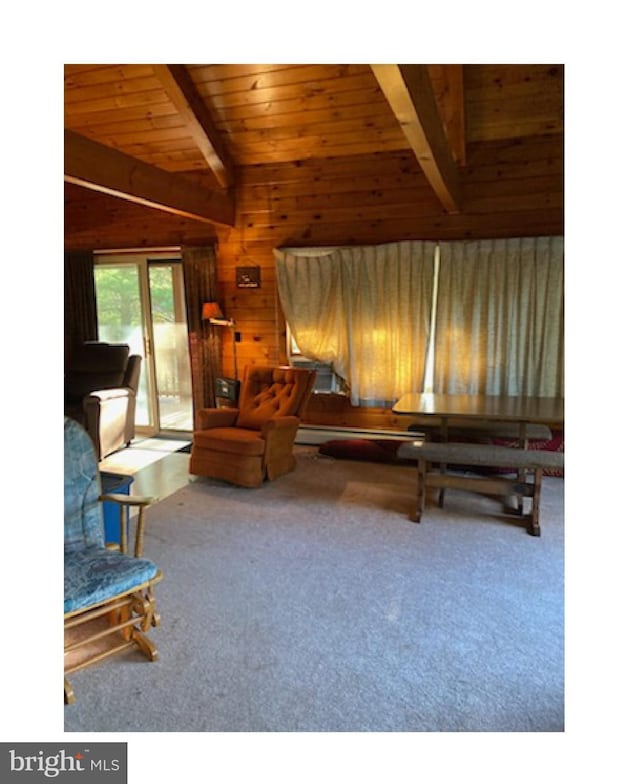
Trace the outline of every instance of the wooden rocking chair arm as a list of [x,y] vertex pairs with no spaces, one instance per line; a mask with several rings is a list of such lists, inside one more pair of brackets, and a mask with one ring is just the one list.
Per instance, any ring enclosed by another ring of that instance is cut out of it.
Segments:
[[137,506],[139,510],[136,526],[133,556],[139,557],[143,556],[145,520],[145,512],[147,507],[156,500],[152,497],[140,496],[130,496],[125,494],[111,493],[99,496],[99,501],[108,501],[117,503],[120,507],[120,543],[114,547],[110,547],[107,549],[118,549],[123,553],[128,553],[128,540],[125,507]]
[[129,506],[137,506],[141,507],[150,505],[156,500],[154,497],[140,496],[132,496],[124,494],[110,493],[100,495],[99,500],[102,501],[108,501]]

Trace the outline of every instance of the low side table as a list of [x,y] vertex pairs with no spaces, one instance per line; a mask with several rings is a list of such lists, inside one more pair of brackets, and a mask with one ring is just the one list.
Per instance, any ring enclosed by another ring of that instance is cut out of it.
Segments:
[[[120,544],[120,506],[114,502],[103,501],[103,512],[105,535],[105,543],[115,543]],[[103,494],[117,494],[130,495],[130,487],[133,481],[132,476],[111,473],[100,471],[100,477]],[[128,540],[129,522],[129,510],[127,507],[126,512],[127,538]]]

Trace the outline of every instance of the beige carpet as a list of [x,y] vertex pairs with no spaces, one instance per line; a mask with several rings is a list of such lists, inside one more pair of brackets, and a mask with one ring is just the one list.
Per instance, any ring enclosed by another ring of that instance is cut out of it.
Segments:
[[543,481],[540,539],[528,536],[516,517],[506,518],[499,500],[450,490],[443,510],[430,505],[420,526],[407,520],[415,496],[413,468],[320,458],[314,448],[297,448],[297,471],[253,491],[199,478],[149,509],[146,555],[159,563],[166,576],[155,592],[163,625],[151,633],[161,656],[154,664],[133,653],[71,676],[78,702],[64,709],[66,731],[198,732],[560,732],[564,728],[563,479],[548,477]]

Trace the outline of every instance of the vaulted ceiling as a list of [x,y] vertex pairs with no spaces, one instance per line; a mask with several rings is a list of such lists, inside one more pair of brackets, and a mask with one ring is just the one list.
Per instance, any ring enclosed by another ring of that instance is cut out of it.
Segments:
[[[563,118],[563,67],[559,65],[147,65],[65,65],[65,182],[219,227],[236,226],[237,193],[246,167],[299,166],[309,160],[354,161],[356,156],[377,156],[377,160],[403,152],[414,156],[424,180],[435,195],[433,209],[451,215],[464,212],[469,199],[470,151],[487,150],[484,163],[496,160],[486,186],[495,194],[501,165],[521,166],[523,176],[533,173],[527,157],[509,158],[508,150],[543,140],[548,161],[553,158],[554,191],[562,190]],[[482,177],[474,177],[475,194],[482,185]],[[542,167],[542,153],[535,165]]]

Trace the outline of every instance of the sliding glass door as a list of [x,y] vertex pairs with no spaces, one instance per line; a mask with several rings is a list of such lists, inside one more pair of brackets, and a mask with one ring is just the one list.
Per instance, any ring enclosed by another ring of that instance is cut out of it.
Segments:
[[128,344],[132,353],[140,354],[143,359],[136,409],[136,428],[139,432],[149,435],[167,431],[189,431],[193,430],[191,384],[185,304],[181,261],[174,257],[103,254],[95,257],[94,272],[97,302],[99,339],[108,342],[123,342]]

